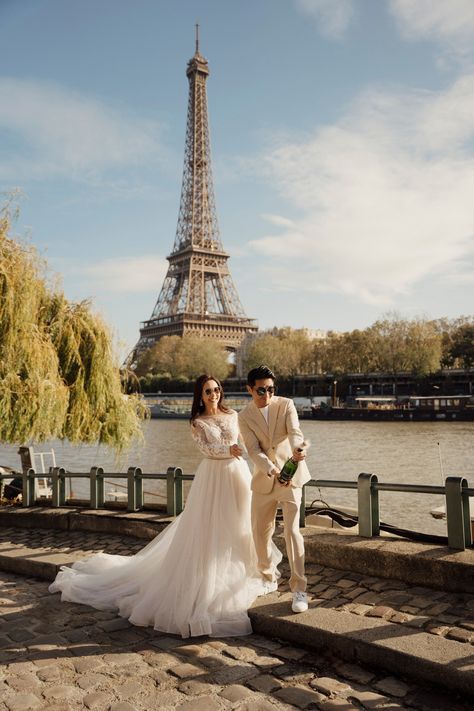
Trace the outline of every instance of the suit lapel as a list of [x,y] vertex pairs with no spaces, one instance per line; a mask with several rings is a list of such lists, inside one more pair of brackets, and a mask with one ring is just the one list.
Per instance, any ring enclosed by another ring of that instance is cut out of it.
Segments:
[[269,438],[269,429],[264,417],[253,401],[249,405],[249,413],[251,416],[255,425],[257,426],[259,431],[261,432],[262,438]]

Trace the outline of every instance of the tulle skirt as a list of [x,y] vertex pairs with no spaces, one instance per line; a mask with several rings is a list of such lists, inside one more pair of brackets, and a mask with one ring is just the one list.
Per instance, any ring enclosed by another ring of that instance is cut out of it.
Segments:
[[[49,588],[50,592],[61,591],[61,600],[87,604],[99,609],[116,609],[119,615],[140,626],[151,626],[160,631],[180,635],[184,637],[206,635],[215,637],[244,635],[252,632],[247,610],[262,590],[263,582],[258,572],[250,522],[250,472],[245,461],[233,458],[224,460],[204,459],[198,467],[183,513],[135,556],[123,556],[100,553],[74,563],[72,567],[63,567]],[[273,546],[274,567],[282,558],[279,551]]]

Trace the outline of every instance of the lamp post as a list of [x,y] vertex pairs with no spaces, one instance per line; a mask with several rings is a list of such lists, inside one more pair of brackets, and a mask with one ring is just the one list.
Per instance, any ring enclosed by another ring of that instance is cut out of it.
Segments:
[[334,380],[333,383],[332,405],[332,407],[336,407],[337,403],[337,380]]

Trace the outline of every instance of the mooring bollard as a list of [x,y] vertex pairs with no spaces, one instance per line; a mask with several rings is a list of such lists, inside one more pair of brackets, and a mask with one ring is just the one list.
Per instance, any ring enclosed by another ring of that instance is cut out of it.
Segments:
[[66,501],[66,494],[65,471],[64,467],[53,467],[51,471],[52,487],[52,507],[60,507],[65,505]]
[[361,473],[358,478],[358,514],[359,536],[366,537],[378,536],[380,532],[379,505],[378,491],[372,484],[377,484],[378,478],[375,474]]

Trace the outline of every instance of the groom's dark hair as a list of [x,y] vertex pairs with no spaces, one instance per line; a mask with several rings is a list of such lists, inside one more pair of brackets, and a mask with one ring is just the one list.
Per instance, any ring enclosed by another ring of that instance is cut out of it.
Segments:
[[253,387],[257,380],[266,379],[271,379],[275,382],[276,378],[274,374],[268,366],[262,364],[257,367],[249,371],[247,378],[247,383],[249,387]]

